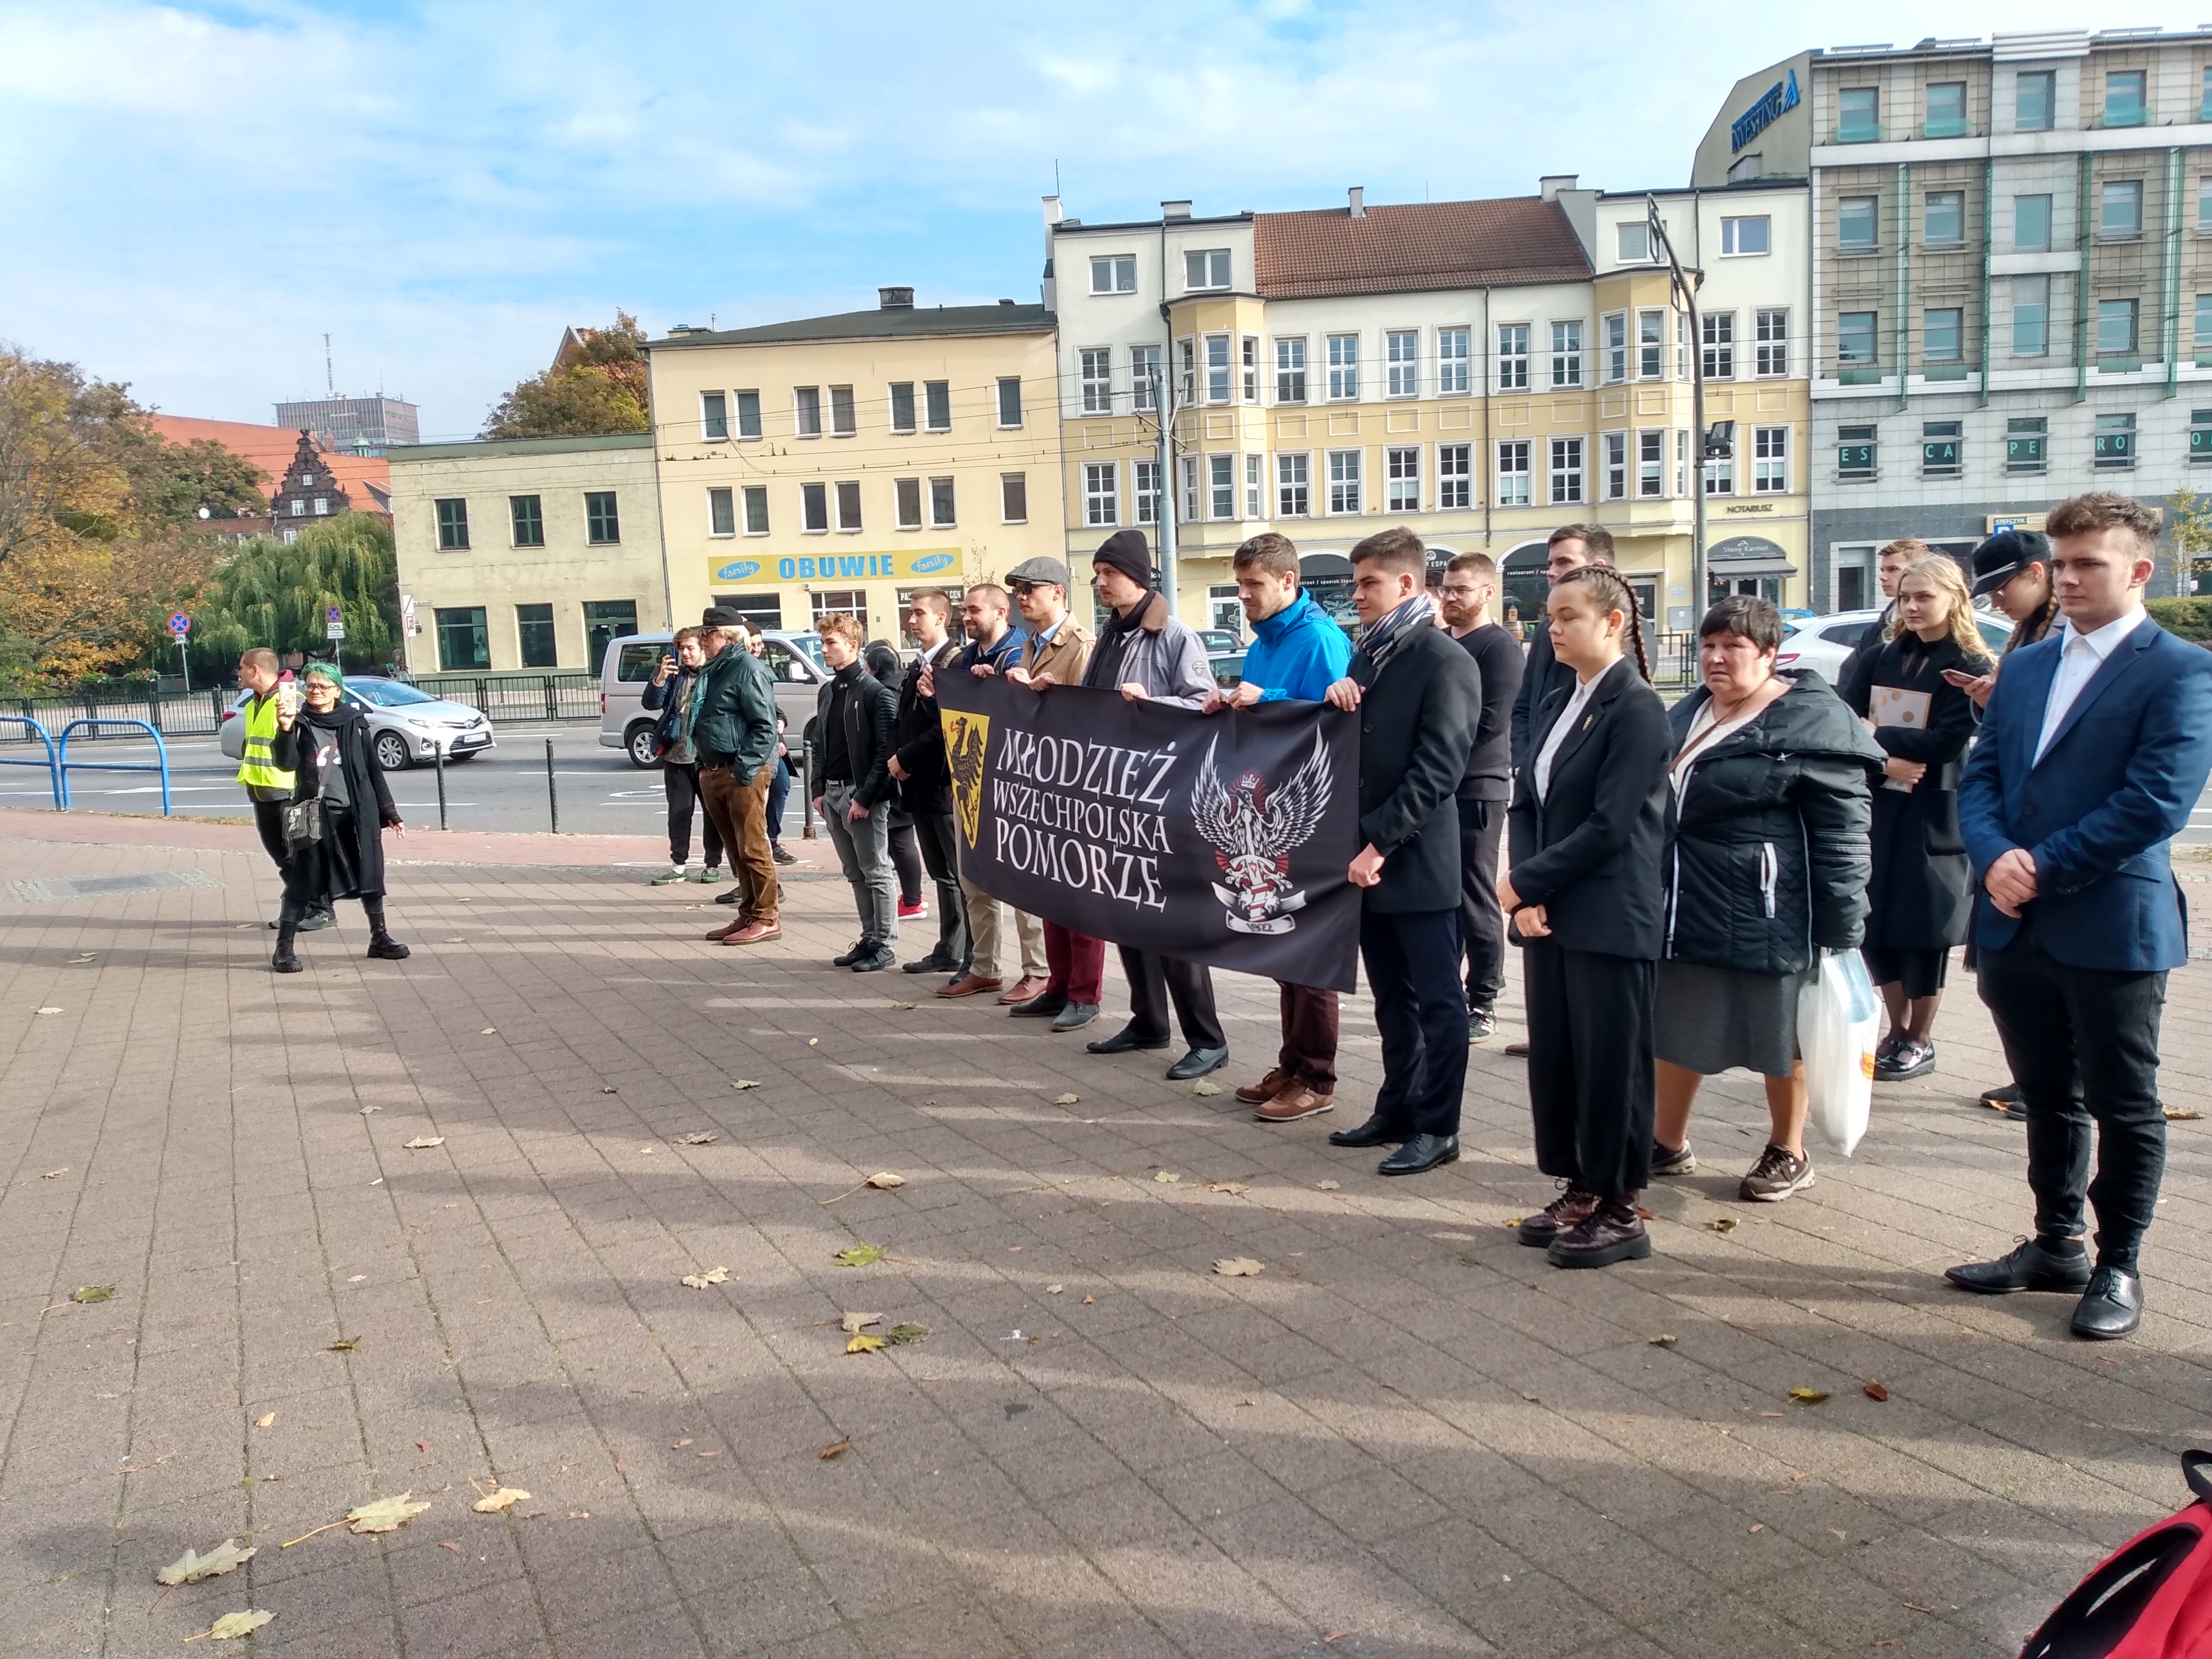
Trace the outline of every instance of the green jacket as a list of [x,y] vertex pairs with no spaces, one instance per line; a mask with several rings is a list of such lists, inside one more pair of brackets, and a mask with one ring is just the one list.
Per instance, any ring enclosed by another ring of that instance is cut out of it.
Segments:
[[728,766],[741,784],[750,784],[774,755],[776,742],[775,710],[772,684],[763,665],[735,645],[727,647],[702,668],[693,694],[696,701],[691,732],[702,766]]

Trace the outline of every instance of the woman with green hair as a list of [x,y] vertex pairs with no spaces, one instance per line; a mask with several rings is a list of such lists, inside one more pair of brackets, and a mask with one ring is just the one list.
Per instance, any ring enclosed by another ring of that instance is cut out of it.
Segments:
[[343,672],[332,663],[314,662],[302,671],[303,706],[292,716],[280,712],[273,751],[278,765],[297,774],[294,800],[319,817],[319,836],[295,848],[299,894],[288,894],[279,918],[279,936],[270,966],[279,974],[301,971],[294,945],[300,915],[313,903],[327,908],[337,897],[356,897],[362,904],[372,933],[366,956],[379,960],[404,960],[410,951],[387,930],[384,909],[385,875],[380,833],[386,827],[404,836],[404,827],[381,770],[374,762],[362,710],[342,698]]

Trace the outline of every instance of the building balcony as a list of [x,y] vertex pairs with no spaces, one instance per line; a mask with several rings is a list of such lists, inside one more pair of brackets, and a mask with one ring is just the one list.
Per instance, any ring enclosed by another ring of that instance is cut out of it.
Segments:
[[1972,136],[1971,124],[1964,118],[1942,118],[1926,121],[1923,125],[1920,136],[1924,138],[1936,139],[1964,137]]
[[1835,142],[1838,143],[1867,143],[1881,142],[1882,130],[1879,122],[1864,124],[1839,124],[1836,131]]

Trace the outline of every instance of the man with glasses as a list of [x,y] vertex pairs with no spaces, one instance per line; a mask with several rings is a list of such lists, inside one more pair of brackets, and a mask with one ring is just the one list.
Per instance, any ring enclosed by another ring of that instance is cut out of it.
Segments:
[[1522,678],[1524,662],[1520,641],[1508,630],[1490,620],[1489,611],[1498,587],[1495,563],[1487,554],[1474,552],[1456,555],[1448,563],[1441,590],[1443,624],[1474,662],[1481,676],[1481,714],[1466,771],[1456,793],[1462,854],[1461,941],[1465,964],[1469,1041],[1486,1039],[1495,1032],[1495,1002],[1504,988],[1505,939],[1504,917],[1496,897],[1498,848],[1510,791],[1510,718]]

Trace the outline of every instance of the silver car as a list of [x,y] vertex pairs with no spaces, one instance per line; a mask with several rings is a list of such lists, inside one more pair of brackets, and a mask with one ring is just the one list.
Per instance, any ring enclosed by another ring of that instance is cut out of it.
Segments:
[[[642,692],[659,663],[672,649],[672,633],[624,635],[610,641],[602,665],[600,746],[623,749],[634,766],[645,769],[659,764],[653,732],[659,715],[643,707]],[[813,632],[765,632],[762,658],[773,683],[777,706],[787,726],[786,739],[796,757],[801,731],[816,711],[820,688],[830,677],[820,656],[820,637]]]
[[[371,750],[380,769],[389,772],[433,761],[442,749],[448,761],[465,761],[495,747],[494,730],[486,715],[465,705],[441,700],[403,682],[371,676],[348,676],[343,686],[343,699],[363,711],[368,726]],[[244,725],[238,712],[252,694],[240,690],[225,714],[219,732],[222,753],[234,759],[243,757]]]
[[[1880,610],[1864,610],[1795,619],[1790,623],[1775,660],[1778,669],[1808,668],[1818,672],[1832,686],[1868,628],[1885,613]],[[1993,653],[2001,653],[2011,634],[2012,623],[1978,608],[1973,615],[1978,629]]]

